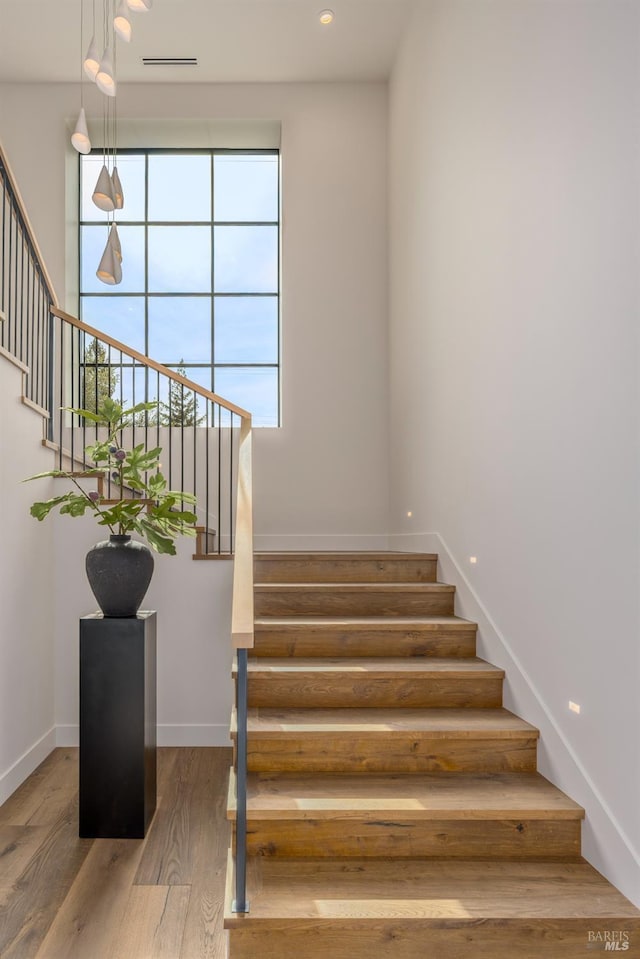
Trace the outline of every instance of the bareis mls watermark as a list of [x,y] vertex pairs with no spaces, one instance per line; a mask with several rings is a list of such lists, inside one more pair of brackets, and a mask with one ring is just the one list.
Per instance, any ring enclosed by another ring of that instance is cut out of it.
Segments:
[[587,949],[595,951],[622,952],[626,952],[630,947],[630,932],[623,930],[590,930],[587,934]]

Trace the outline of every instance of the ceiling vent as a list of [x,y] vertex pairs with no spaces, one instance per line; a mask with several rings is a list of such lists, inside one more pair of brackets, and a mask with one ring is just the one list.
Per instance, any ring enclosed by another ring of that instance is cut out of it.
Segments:
[[163,66],[167,67],[182,66],[198,66],[198,61],[196,57],[143,57],[142,62],[144,66]]

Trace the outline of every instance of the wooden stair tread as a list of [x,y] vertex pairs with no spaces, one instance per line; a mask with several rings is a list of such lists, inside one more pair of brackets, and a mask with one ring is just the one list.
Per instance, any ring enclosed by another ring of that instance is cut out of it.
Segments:
[[422,560],[437,561],[438,555],[433,553],[391,551],[262,551],[254,552],[254,558],[261,561],[298,559],[302,560],[344,561],[395,560]]
[[450,585],[437,582],[420,582],[406,581],[404,582],[339,582],[335,583],[319,582],[296,582],[254,583],[254,589],[255,593],[272,593],[280,591],[344,593],[391,592],[440,593],[449,594],[455,592],[455,587]]
[[[357,733],[360,738],[369,734],[377,736],[383,731],[390,739],[397,735],[406,736],[409,732],[417,738],[452,738],[468,740],[538,738],[539,730],[503,708],[478,709],[406,708],[356,708],[272,709],[260,707],[248,710],[248,730],[254,741],[261,736],[312,735],[316,733],[324,735],[329,732],[333,735]],[[234,736],[237,730],[236,711],[232,716],[231,732]]]
[[[515,920],[624,919],[624,928],[640,932],[640,911],[586,862],[514,862],[425,860],[398,861],[384,860],[279,859],[258,857],[251,862],[248,893],[252,911],[246,916],[239,917],[230,913],[228,896],[225,913],[225,927],[231,928],[254,925],[266,930],[271,922],[280,929],[283,920],[292,931],[296,924],[314,920],[313,926],[330,923],[348,926],[362,921],[363,929],[373,920],[400,920],[404,923],[419,922],[422,927],[448,923],[476,925],[478,921]],[[558,943],[558,958],[562,955],[562,943]]]
[[488,676],[494,678],[504,678],[504,671],[476,657],[462,659],[450,657],[431,659],[419,657],[336,658],[332,659],[304,658],[300,657],[293,660],[286,657],[265,657],[257,659],[251,659],[248,664],[249,675],[262,674],[290,674],[353,673],[357,675],[368,673],[380,678],[395,677],[403,672],[414,678],[436,678],[476,679],[480,676]]
[[[555,819],[584,819],[584,809],[538,773],[498,773],[490,774],[444,773],[374,775],[279,774],[251,773],[248,780],[248,816],[263,819],[339,819],[380,820],[381,814],[394,820],[460,819],[469,820],[484,820],[492,818]],[[228,818],[235,819],[236,776],[232,772],[229,790]]]
[[361,629],[365,627],[382,627],[387,631],[405,631],[409,628],[419,628],[423,630],[438,630],[443,629],[476,631],[477,624],[453,615],[420,615],[387,617],[383,616],[304,616],[292,615],[256,618],[255,626],[262,630],[295,630],[308,627],[327,629],[340,628],[346,631]]

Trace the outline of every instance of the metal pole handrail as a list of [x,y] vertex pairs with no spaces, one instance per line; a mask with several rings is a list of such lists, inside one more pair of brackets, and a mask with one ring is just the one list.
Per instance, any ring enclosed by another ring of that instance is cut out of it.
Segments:
[[244,648],[237,650],[237,732],[236,755],[237,770],[236,775],[236,851],[235,874],[235,897],[231,908],[233,913],[249,913],[249,905],[246,895],[247,818],[247,752],[248,738],[247,734],[248,650]]

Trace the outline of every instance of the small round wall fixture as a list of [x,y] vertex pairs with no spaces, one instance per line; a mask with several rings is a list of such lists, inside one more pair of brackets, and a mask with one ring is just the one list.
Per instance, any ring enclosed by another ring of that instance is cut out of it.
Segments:
[[330,9],[325,9],[320,11],[318,15],[321,24],[326,26],[332,24],[335,19],[335,13]]

